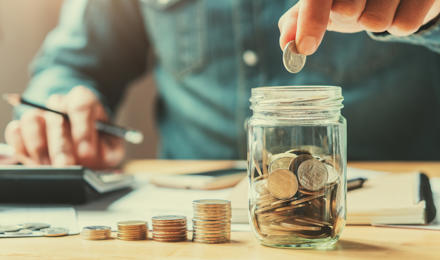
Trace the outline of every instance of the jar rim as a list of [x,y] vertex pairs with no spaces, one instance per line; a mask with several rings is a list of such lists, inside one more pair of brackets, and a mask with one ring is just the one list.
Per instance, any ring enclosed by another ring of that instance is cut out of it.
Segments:
[[342,88],[338,86],[310,85],[312,86],[285,86],[261,87],[253,88],[250,100],[251,103],[250,108],[253,112],[254,118],[262,118],[264,117],[279,118],[309,120],[336,118],[340,117],[340,112],[343,107],[342,100],[343,102]]
[[302,91],[306,92],[311,91],[340,91],[343,89],[339,86],[327,85],[297,85],[289,86],[285,85],[287,86],[263,86],[251,89],[253,90],[251,91],[258,92],[264,92],[277,90],[278,91]]

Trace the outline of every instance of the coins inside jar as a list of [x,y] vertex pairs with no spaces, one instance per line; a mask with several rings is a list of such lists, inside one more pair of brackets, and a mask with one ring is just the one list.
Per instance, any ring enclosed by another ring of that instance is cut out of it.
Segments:
[[[270,155],[270,163],[267,167],[268,174],[251,180],[251,186],[252,190],[251,203],[252,224],[257,233],[263,237],[277,239],[317,239],[332,238],[338,235],[344,224],[344,218],[341,214],[341,196],[338,192],[341,188],[340,167],[333,167],[338,162],[327,155],[325,160],[320,158],[326,155],[316,155],[303,148],[296,148],[281,153]],[[293,154],[288,156],[285,154]]]

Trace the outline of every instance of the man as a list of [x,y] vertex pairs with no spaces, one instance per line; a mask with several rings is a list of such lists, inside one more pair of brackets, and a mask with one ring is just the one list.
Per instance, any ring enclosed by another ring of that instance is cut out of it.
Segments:
[[[80,164],[94,168],[112,167],[118,164],[123,156],[122,141],[97,133],[92,122],[111,118],[128,83],[140,76],[147,69],[146,56],[151,48],[157,57],[154,70],[159,96],[157,115],[161,138],[160,156],[167,158],[206,158],[229,159],[245,158],[246,152],[244,122],[249,115],[248,102],[251,87],[282,85],[342,85],[345,99],[343,112],[348,122],[348,158],[354,160],[431,160],[440,158],[440,85],[440,25],[438,21],[439,1],[429,0],[332,0],[273,1],[259,0],[221,1],[187,0],[150,0],[136,1],[74,0],[65,4],[59,25],[47,38],[33,66],[33,77],[24,97],[44,103],[53,108],[63,110],[69,114],[70,122],[63,121],[59,116],[30,109],[20,109],[21,120],[10,122],[5,133],[8,143],[15,147],[17,153],[35,163],[61,165]],[[280,47],[295,38],[300,53],[310,55],[303,71],[292,76],[282,67]],[[287,10],[279,21],[280,37],[277,27],[277,20]],[[343,34],[339,32],[360,32],[352,34]]]

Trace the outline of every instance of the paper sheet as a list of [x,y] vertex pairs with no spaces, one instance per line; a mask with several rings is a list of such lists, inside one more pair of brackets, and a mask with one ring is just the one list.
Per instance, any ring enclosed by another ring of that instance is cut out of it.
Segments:
[[[130,193],[116,200],[111,202],[103,209],[101,200],[84,206],[77,207],[79,214],[79,226],[94,225],[106,225],[111,226],[115,231],[117,221],[132,219],[150,220],[152,216],[160,214],[179,214],[187,216],[188,225],[191,229],[192,207],[192,201],[195,199],[210,198],[223,199],[229,199],[230,194],[232,189],[215,190],[211,191],[171,189],[157,187],[148,183],[148,175],[138,175],[136,178],[136,188]],[[362,177],[373,178],[388,173],[382,172],[349,168],[348,173],[348,178]],[[438,212],[440,210],[440,178],[431,179]],[[232,224],[232,230],[237,231],[245,231],[249,230],[249,225],[245,224]],[[418,228],[436,229],[435,225],[429,225],[427,226],[414,226]],[[439,222],[439,214],[437,214],[437,226]],[[241,195],[247,197],[247,192]]]
[[[149,183],[146,176],[140,175],[136,177],[137,187],[132,192],[117,200],[109,204],[105,209],[97,210],[99,202],[77,207],[79,214],[79,222],[80,226],[93,225],[106,225],[111,226],[113,230],[116,230],[116,224],[118,221],[132,219],[150,220],[152,216],[166,214],[187,216],[188,229],[192,228],[191,218],[193,214],[192,201],[198,199],[228,199],[231,189],[213,190],[208,191],[204,190],[188,190],[165,188],[157,187]],[[249,230],[248,224],[244,225],[233,225],[232,230],[238,231]],[[247,197],[247,194],[242,195]],[[149,224],[151,229],[151,222]]]

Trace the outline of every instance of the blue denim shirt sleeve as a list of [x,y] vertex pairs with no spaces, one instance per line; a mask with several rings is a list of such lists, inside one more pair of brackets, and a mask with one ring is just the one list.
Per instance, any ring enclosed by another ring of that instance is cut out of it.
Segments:
[[[44,104],[49,96],[53,94],[66,94],[74,86],[83,85],[91,89],[100,99],[109,112],[110,116],[123,95],[124,90],[128,83],[142,74],[146,68],[146,58],[149,47],[142,18],[137,1],[78,0],[69,0],[63,7],[59,24],[47,37],[39,53],[31,66],[31,81],[23,96],[29,99]],[[25,107],[20,105],[15,112],[15,116],[20,116]]]
[[407,43],[424,46],[433,51],[440,54],[440,19],[438,18],[423,27],[417,32],[411,35],[403,37],[394,36],[388,33],[373,33],[369,32],[368,35],[375,40],[384,41],[400,42]]

